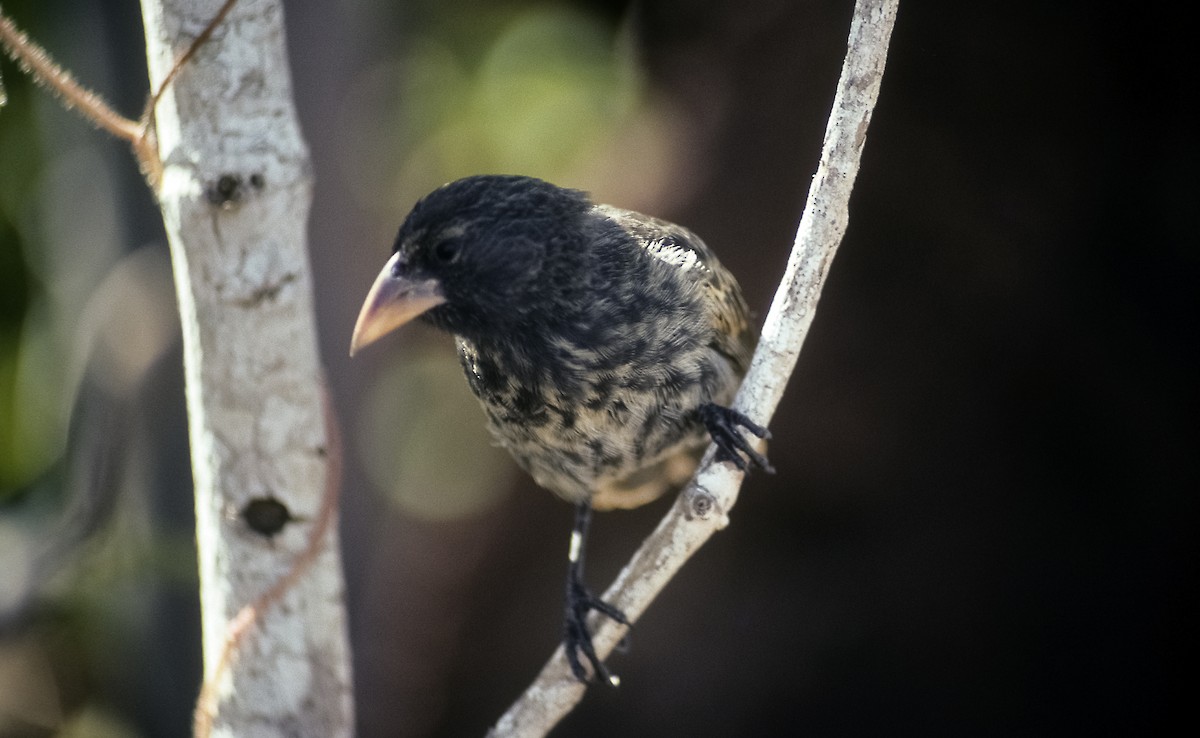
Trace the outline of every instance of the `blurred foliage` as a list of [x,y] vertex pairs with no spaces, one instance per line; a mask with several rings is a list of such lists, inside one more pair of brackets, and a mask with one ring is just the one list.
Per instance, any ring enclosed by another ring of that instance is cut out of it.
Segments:
[[[135,168],[124,146],[93,129],[0,55],[8,103],[0,111],[0,735],[144,736],[153,701],[180,684],[190,696],[199,674],[179,646],[163,646],[161,631],[176,627],[162,616],[164,597],[194,597],[196,576],[191,532],[163,524],[159,494],[177,486],[163,483],[163,438],[149,439],[138,402],[148,371],[176,341],[178,324],[164,244],[144,249],[131,240],[129,176]],[[130,30],[106,25],[105,8],[63,0],[4,3],[4,11],[84,80],[109,94],[108,83],[144,88],[145,80],[120,78],[107,51],[113,34]],[[122,695],[140,681],[155,685],[146,698]],[[174,658],[174,674],[154,667],[159,650]],[[157,402],[152,413],[169,416],[177,402]],[[198,651],[198,633],[181,648]],[[136,715],[128,704],[147,699]],[[195,626],[194,618],[183,617],[184,631]],[[186,726],[187,714],[179,713],[176,725]]]
[[40,286],[27,266],[22,228],[17,225],[30,206],[31,192],[28,184],[34,179],[42,154],[41,142],[36,137],[28,82],[22,77],[13,75],[7,84],[10,102],[0,113],[0,503],[9,498],[17,487],[29,481],[45,467],[48,454],[42,449],[28,447],[28,438],[18,423],[18,378],[21,338],[31,307],[41,295]]
[[[0,504],[40,477],[64,454],[69,418],[101,319],[90,313],[93,293],[130,245],[121,207],[128,195],[120,185],[123,169],[133,169],[126,149],[82,120],[0,54],[9,103],[0,112]],[[103,7],[64,0],[5,3],[4,11],[69,67],[85,58],[88,66],[75,70],[79,78],[105,92],[117,82],[104,50],[112,29],[99,22],[106,17]]]
[[446,351],[430,351],[391,365],[372,385],[366,411],[360,424],[358,446],[364,459],[364,468],[378,489],[390,490],[392,500],[407,514],[426,520],[443,520],[486,511],[501,499],[517,470],[507,452],[495,445],[483,424],[482,414],[475,398],[466,390],[457,360]]
[[138,731],[112,712],[93,705],[87,707],[76,714],[65,724],[57,734],[57,738],[135,738],[139,735]]
[[363,73],[346,95],[344,128],[358,134],[347,138],[345,179],[364,208],[392,213],[449,180],[476,173],[521,173],[562,182],[605,142],[611,131],[628,123],[642,101],[642,81],[634,63],[629,36],[599,17],[562,5],[469,4],[448,6],[399,46],[398,54]]

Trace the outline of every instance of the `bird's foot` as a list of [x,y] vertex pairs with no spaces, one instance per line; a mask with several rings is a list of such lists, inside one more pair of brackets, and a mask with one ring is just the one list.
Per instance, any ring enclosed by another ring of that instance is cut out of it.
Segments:
[[573,574],[568,582],[565,612],[564,647],[567,659],[574,676],[582,682],[591,681],[580,657],[581,653],[590,664],[592,673],[597,679],[612,686],[618,686],[619,679],[610,673],[596,653],[587,624],[588,612],[595,610],[624,625],[630,625],[629,620],[621,610],[592,594],[579,578]]
[[748,471],[750,466],[755,466],[768,473],[774,473],[774,469],[765,456],[758,452],[738,429],[743,428],[759,438],[768,439],[772,436],[768,430],[734,409],[711,403],[706,403],[700,407],[700,416],[717,448],[717,461],[730,461],[742,472]]

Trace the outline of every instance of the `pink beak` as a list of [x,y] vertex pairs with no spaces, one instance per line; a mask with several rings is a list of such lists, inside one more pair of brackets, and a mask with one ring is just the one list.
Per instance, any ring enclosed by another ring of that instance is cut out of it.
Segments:
[[439,283],[434,279],[418,280],[395,276],[393,269],[401,256],[397,253],[388,260],[371,287],[357,319],[353,332],[350,349],[351,356],[361,349],[434,307],[445,302]]

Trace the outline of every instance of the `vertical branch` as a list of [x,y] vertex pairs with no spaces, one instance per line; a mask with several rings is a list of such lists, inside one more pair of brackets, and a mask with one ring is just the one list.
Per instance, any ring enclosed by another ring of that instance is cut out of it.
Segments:
[[[153,106],[143,120],[154,119],[162,170],[157,192],[171,249],[183,334],[186,390],[196,502],[205,685],[200,724],[216,735],[349,736],[353,729],[350,667],[335,519],[324,495],[330,443],[324,418],[306,230],[312,188],[310,163],[293,107],[280,1],[270,0],[142,0]],[[264,531],[250,524],[251,509],[278,508],[281,528]],[[242,637],[247,604],[254,610],[254,637]],[[178,64],[180,50],[194,50],[187,64]],[[293,575],[300,561],[306,566],[303,577]],[[229,638],[235,637],[236,654],[229,654]],[[227,13],[221,25],[209,22]],[[207,44],[194,42],[210,32]]]
[[[848,205],[872,113],[878,95],[899,0],[857,0],[851,25],[847,50],[823,144],[821,160],[811,186],[786,270],[766,320],[752,364],[735,402],[735,407],[765,426],[777,406],[811,324],[825,279],[848,222]],[[743,475],[726,464],[713,464],[711,448],[690,484],[602,598],[624,611],[635,622],[655,597],[697,549],[728,522],[728,513],[736,501]],[[529,737],[546,735],[580,700],[586,687],[573,678],[560,646],[534,682],[497,722],[488,735]],[[601,657],[608,656],[626,629],[612,621],[593,618],[594,644]]]

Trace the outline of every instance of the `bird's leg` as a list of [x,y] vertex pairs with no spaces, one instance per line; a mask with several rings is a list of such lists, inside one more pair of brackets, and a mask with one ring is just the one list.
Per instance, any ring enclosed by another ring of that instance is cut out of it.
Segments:
[[574,526],[569,547],[569,567],[566,587],[564,649],[573,674],[582,682],[590,681],[580,658],[580,652],[586,657],[596,677],[613,686],[618,685],[618,678],[610,674],[596,653],[587,624],[587,615],[589,611],[595,610],[624,625],[631,625],[621,610],[593,595],[583,582],[584,568],[584,552],[592,508],[590,500],[577,504]]
[[[736,410],[709,402],[699,406],[700,416],[718,450],[716,459],[720,461],[729,461],[742,471],[748,471],[749,466],[753,465],[768,473],[774,473],[774,469],[765,456],[759,453],[738,429],[743,428],[759,438],[768,439],[772,436],[767,429]],[[750,460],[743,458],[742,453]]]

